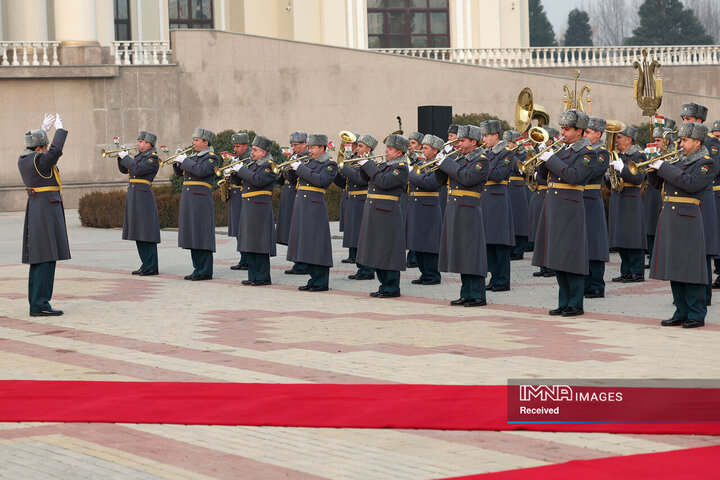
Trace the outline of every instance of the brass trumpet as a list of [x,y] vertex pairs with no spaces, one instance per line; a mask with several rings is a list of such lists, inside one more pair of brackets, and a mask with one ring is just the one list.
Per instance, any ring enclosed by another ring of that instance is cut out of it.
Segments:
[[350,159],[344,160],[346,159],[342,159],[338,162],[338,169],[342,169],[345,165],[361,161],[362,160],[373,160],[377,165],[383,162],[386,156],[385,153],[381,155],[377,155],[365,157],[358,157]]
[[[555,153],[560,150],[563,146],[563,140],[564,139],[560,138],[550,145],[544,148],[537,153],[532,155],[528,155],[528,159],[524,162],[518,165],[518,169],[521,173],[525,174],[527,169],[530,167],[534,168],[536,167],[537,159],[544,153],[551,150]],[[547,131],[545,134],[547,135]]]
[[122,148],[114,150],[108,150],[102,149],[101,154],[102,158],[111,157],[118,157],[120,152],[124,151],[128,151],[128,154],[132,155],[136,155],[139,151],[137,147],[126,148],[123,144]]
[[[632,161],[628,162],[627,166],[628,170],[631,174],[636,175],[640,170],[640,169],[653,163],[656,161],[661,160],[672,157],[678,157],[668,161],[668,163],[673,164],[680,160],[680,152],[676,151],[672,151],[667,153],[639,163],[636,163]],[[645,170],[647,172],[655,169],[649,168]]]
[[240,164],[241,164],[247,159],[242,159],[244,160],[237,160],[233,161],[227,165],[222,167],[214,167],[214,171],[216,175],[216,176],[221,177],[227,173],[227,169],[228,170],[234,166]]
[[194,146],[190,146],[179,152],[163,160],[161,158],[159,162],[161,167],[164,166],[169,163],[170,164],[177,163],[173,160],[177,157],[183,154],[189,153],[194,150]]
[[442,155],[442,150],[447,146],[458,142],[461,138],[457,138],[457,139],[450,141],[444,143],[435,159],[429,161],[421,164],[416,164],[412,166],[413,172],[419,175],[429,168],[429,171],[436,171],[439,167],[437,164],[441,158],[447,159],[454,155],[458,155],[460,152],[456,150],[442,157],[438,158],[439,155]]
[[283,162],[281,164],[277,164],[273,161],[269,162],[272,170],[275,175],[289,168],[292,163],[298,162],[303,160],[309,158],[309,154],[301,157]]

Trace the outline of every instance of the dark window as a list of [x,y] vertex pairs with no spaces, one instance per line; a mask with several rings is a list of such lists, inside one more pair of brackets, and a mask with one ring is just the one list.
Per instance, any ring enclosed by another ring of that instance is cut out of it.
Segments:
[[212,0],[168,0],[169,14],[169,23],[170,29],[180,29],[189,28],[210,29],[214,28],[213,19]]
[[114,17],[115,39],[117,41],[127,41],[131,40],[131,34],[129,10],[129,0],[114,0]]
[[450,46],[449,37],[449,27],[448,0],[367,0],[368,10],[368,48],[377,48],[434,47],[445,48]]

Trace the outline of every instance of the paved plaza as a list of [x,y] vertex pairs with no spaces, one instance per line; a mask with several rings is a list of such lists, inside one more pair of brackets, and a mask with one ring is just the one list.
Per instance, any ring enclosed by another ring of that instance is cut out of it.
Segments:
[[[488,307],[452,308],[448,302],[459,296],[459,275],[444,274],[441,286],[416,286],[409,282],[420,275],[415,268],[402,273],[400,299],[377,299],[367,296],[379,283],[347,280],[355,266],[339,263],[346,255],[336,223],[332,224],[335,267],[330,270],[330,292],[310,293],[296,290],[308,277],[286,275],[285,246],[272,261],[272,286],[258,287],[240,285],[247,273],[228,269],[239,260],[235,240],[218,228],[214,280],[199,283],[182,280],[192,270],[189,251],[177,248],[177,231],[163,231],[159,250],[161,275],[147,278],[129,275],[139,264],[134,242],[121,241],[121,230],[83,228],[74,209],[67,214],[72,260],[58,263],[53,307],[66,311],[61,317],[29,317],[27,297],[27,265],[20,265],[23,212],[0,213],[0,379],[136,381],[380,384],[385,383],[485,385],[504,384],[511,378],[720,378],[720,306],[710,306],[707,327],[699,329],[661,328],[658,323],[672,313],[669,283],[654,281],[615,285],[608,280],[619,273],[619,257],[613,254],[606,270],[606,299],[585,300],[585,316],[569,318],[547,316],[547,311],[556,307],[557,287],[554,278],[532,278],[531,254],[512,264],[512,290],[488,295]],[[720,444],[720,438],[708,436],[470,431],[344,429],[126,424],[0,423],[0,479],[433,479],[597,458]]]

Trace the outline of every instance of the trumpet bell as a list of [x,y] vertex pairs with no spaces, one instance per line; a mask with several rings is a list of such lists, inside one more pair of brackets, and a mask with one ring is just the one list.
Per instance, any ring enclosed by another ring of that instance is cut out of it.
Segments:
[[350,131],[344,130],[340,132],[339,133],[339,134],[341,138],[344,143],[354,143],[358,140],[357,139],[356,135],[352,132]]
[[528,133],[529,137],[534,143],[539,144],[545,143],[549,140],[549,136],[548,132],[544,129],[540,127],[531,127]]

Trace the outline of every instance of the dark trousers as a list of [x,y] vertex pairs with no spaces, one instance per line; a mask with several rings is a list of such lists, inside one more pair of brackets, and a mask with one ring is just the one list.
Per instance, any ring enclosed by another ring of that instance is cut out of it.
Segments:
[[705,297],[707,304],[711,304],[712,294],[712,257],[707,255],[707,269],[708,281],[705,287]]
[[559,286],[558,307],[562,308],[569,307],[583,309],[584,289],[584,275],[560,271],[556,271],[556,278]]
[[485,276],[466,274],[461,274],[461,284],[460,297],[472,300],[486,300]]
[[510,254],[512,247],[506,245],[494,244],[488,244],[486,248],[487,252],[488,265],[488,269],[491,274],[489,285],[494,286],[510,286]]
[[528,243],[528,236],[515,236],[515,245],[511,251],[511,256],[523,257]]
[[191,249],[191,256],[194,270],[192,274],[207,276],[212,276],[213,272],[213,252],[209,250]]
[[584,288],[585,292],[596,291],[604,293],[605,289],[604,275],[605,269],[605,262],[596,260],[589,260],[589,274],[584,277]]
[[532,252],[534,249],[534,243],[536,242],[532,242],[528,241],[526,245],[525,250],[528,252]]
[[308,264],[302,264],[306,266],[307,273],[311,276],[307,283],[307,286],[317,288],[328,288],[329,284],[329,267],[320,265]]
[[651,262],[652,258],[653,251],[655,238],[655,235],[646,235],[647,239],[647,242],[648,264]]
[[142,261],[141,270],[154,271],[158,271],[158,261],[157,244],[152,242],[136,241],[136,245],[141,261]]
[[[357,269],[356,275],[370,276],[374,276],[375,271],[371,268],[358,263],[356,263]],[[356,260],[357,256],[357,247],[349,247],[349,256],[352,260]]]
[[714,262],[714,272],[715,274],[720,276],[720,259],[715,259]]
[[705,295],[705,285],[699,284],[694,284],[671,281],[671,289],[676,310],[672,317],[676,319],[688,319],[704,321],[707,311],[707,307]]
[[377,278],[380,282],[380,285],[378,289],[380,293],[392,294],[400,292],[399,282],[400,282],[400,271],[388,270],[376,269]]
[[294,262],[294,264],[292,268],[292,270],[303,273],[308,273],[307,264],[300,262]]
[[349,247],[348,252],[348,259],[353,260],[351,261],[356,261],[357,253],[357,248],[355,247]]
[[641,249],[635,249],[617,248],[621,259],[621,274],[644,275],[643,250]]
[[408,251],[406,259],[406,263],[409,264],[417,263],[416,256],[416,252],[414,251]]
[[54,281],[56,261],[31,264],[29,270],[28,293],[30,308],[30,312],[36,313],[37,312],[46,311],[51,309],[50,301],[52,297]]
[[248,266],[247,253],[245,252],[240,252],[240,259],[238,263],[238,265],[244,266]]
[[441,276],[438,267],[438,261],[439,255],[425,252],[415,252],[416,256],[416,261],[421,274],[420,279],[426,281],[441,281]]
[[263,253],[246,252],[245,254],[248,268],[248,280],[259,282],[271,281],[270,270],[270,258],[269,254]]

